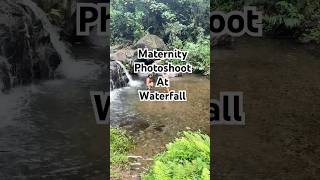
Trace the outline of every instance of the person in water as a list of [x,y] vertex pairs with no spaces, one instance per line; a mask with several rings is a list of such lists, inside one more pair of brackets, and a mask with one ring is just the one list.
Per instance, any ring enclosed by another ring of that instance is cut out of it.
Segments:
[[152,89],[154,86],[153,74],[149,74],[146,80],[146,85],[148,90],[152,90]]

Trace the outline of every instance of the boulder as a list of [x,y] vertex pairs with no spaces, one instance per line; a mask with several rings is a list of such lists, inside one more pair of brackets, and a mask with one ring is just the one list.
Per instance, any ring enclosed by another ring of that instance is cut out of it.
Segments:
[[135,57],[136,53],[135,55],[136,50],[128,48],[125,48],[118,50],[115,52],[110,54],[110,59],[116,61],[132,61]]
[[129,81],[129,80],[124,71],[118,62],[114,61],[111,61],[110,64],[110,89],[112,90],[118,88],[124,87],[128,85]]
[[135,48],[145,48],[161,50],[166,50],[167,48],[163,40],[159,37],[155,35],[149,34],[143,37],[135,44]]

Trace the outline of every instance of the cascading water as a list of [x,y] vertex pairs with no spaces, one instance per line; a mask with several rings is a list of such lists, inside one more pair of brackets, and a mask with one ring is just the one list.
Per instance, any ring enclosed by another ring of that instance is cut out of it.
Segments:
[[56,50],[60,56],[62,60],[62,62],[59,66],[58,71],[62,71],[61,72],[65,77],[73,79],[81,78],[86,77],[90,75],[98,69],[99,69],[99,66],[91,62],[85,61],[78,61],[76,62],[72,56],[68,53],[68,49],[64,42],[61,41],[59,35],[57,31],[57,27],[53,26],[48,19],[46,14],[37,4],[30,0],[21,0],[21,4],[22,4],[30,8],[33,12],[40,20],[42,23],[44,29],[49,33],[51,42],[53,46]]
[[111,90],[128,86],[135,87],[135,86],[139,86],[143,83],[141,81],[135,80],[134,80],[132,76],[126,68],[122,62],[118,61],[111,61],[110,66],[110,88]]
[[114,61],[119,64],[122,69],[129,80],[129,85],[131,81],[132,82],[133,81],[132,77],[124,65],[119,61]]
[[30,8],[33,12],[41,21],[44,29],[48,32],[49,32],[51,42],[56,50],[57,50],[64,62],[68,62],[73,61],[73,59],[69,53],[67,52],[67,48],[65,44],[61,41],[60,42],[60,37],[57,32],[56,28],[52,25],[47,17],[46,13],[32,1],[30,0],[22,0],[21,3],[26,6]]

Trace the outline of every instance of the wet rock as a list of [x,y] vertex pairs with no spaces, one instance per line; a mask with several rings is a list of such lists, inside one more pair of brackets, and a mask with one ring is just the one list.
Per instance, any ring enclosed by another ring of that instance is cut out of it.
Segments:
[[124,87],[128,85],[129,80],[124,71],[118,62],[114,61],[111,61],[110,64],[110,86],[111,90],[118,88]]
[[166,126],[164,125],[153,125],[153,128],[156,130],[161,132],[162,130],[163,132],[163,128]]
[[139,120],[135,120],[131,121],[128,121],[120,124],[119,126],[126,129],[127,130],[131,132],[132,132],[136,133],[142,131],[143,133],[143,130],[147,129],[150,125],[147,121]]
[[[17,85],[21,85],[28,84],[34,81],[52,78],[54,77],[54,73],[56,69],[61,62],[61,59],[59,55],[52,45],[49,34],[43,27],[44,27],[39,18],[35,16],[35,15],[31,9],[21,4],[19,0],[4,0],[0,2],[0,55],[7,59],[7,63],[6,67],[7,71],[2,68],[2,78],[3,74],[10,73],[5,77],[13,77],[9,80],[11,85],[7,84],[9,78],[5,78],[5,89],[7,89]],[[4,67],[3,63],[1,67]]]

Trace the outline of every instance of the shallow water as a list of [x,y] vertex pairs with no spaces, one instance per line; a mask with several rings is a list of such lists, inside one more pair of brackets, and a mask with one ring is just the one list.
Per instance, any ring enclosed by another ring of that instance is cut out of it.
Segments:
[[[129,130],[136,141],[137,145],[131,153],[135,155],[138,155],[146,157],[152,157],[155,153],[159,152],[163,149],[165,144],[173,140],[179,131],[190,129],[196,130],[209,131],[209,113],[210,83],[208,78],[206,77],[195,75],[186,75],[182,77],[170,78],[171,90],[187,90],[188,102],[143,102],[139,101],[137,90],[140,89],[145,89],[144,85],[136,87],[128,87],[119,89],[115,92],[111,92],[113,95],[111,102],[111,110],[110,114],[111,118],[111,126],[115,126],[123,124],[123,127]],[[164,92],[165,88],[159,88],[159,92]]]

